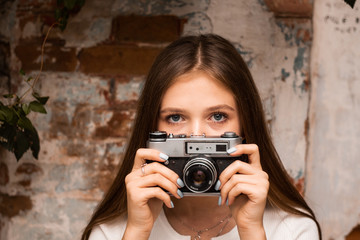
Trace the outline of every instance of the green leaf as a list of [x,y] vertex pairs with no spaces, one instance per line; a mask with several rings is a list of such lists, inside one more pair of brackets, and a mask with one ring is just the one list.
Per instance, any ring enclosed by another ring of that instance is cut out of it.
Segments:
[[23,118],[19,118],[17,125],[21,128],[32,131],[36,130],[35,129],[30,120],[25,116],[21,117]]
[[24,132],[18,130],[16,136],[16,138],[14,144],[14,153],[17,160],[18,162],[20,159],[26,151],[30,148],[30,144],[28,139]]
[[49,96],[42,97],[37,93],[35,92],[32,94],[38,101],[39,102],[43,105],[45,105],[47,102],[49,98]]
[[85,0],[78,0],[78,4],[81,8],[85,3]]
[[64,31],[67,25],[67,21],[69,17],[69,15],[68,10],[62,9],[61,14],[61,16],[59,20],[59,28],[63,31]]
[[24,76],[25,75],[25,71],[22,69],[20,69],[19,74]]
[[30,82],[33,78],[32,77],[28,77],[26,81],[26,82]]
[[59,9],[56,9],[55,14],[55,19],[58,21],[59,20],[61,16],[60,11]]
[[34,91],[32,94],[32,96],[36,98],[40,97],[40,94],[39,93]]
[[34,127],[34,131],[26,131],[28,138],[30,142],[30,146],[32,153],[32,154],[34,157],[34,158],[38,159],[38,155],[40,150],[40,142],[38,134],[35,128]]
[[32,111],[41,113],[45,113],[43,114],[47,113],[45,107],[40,102],[36,101],[32,101],[31,103],[30,101],[29,107]]
[[41,97],[37,99],[42,105],[45,105],[47,102],[49,98],[49,96],[44,96],[46,97]]
[[13,98],[16,96],[13,94],[6,94],[2,96],[5,98]]
[[1,125],[0,130],[0,145],[2,146],[9,151],[13,152],[13,147],[15,139],[16,134],[16,130],[17,130],[16,126],[11,125],[5,122]]
[[57,0],[57,6],[59,7],[63,4],[64,0]]
[[1,105],[3,106],[0,106],[0,120],[3,121],[4,121],[12,125],[14,125],[15,124],[17,120],[17,116],[15,110],[13,108],[9,108],[8,106]]
[[[32,130],[25,129],[21,129],[21,126],[11,125],[7,124],[9,123],[5,123],[0,126],[0,146],[2,146],[9,151],[14,153],[15,156],[18,162],[25,152],[30,148],[34,157],[34,158],[38,159],[38,155],[40,150],[40,143],[38,134],[35,128],[30,129]],[[28,118],[26,121],[29,121],[31,126],[33,126]]]
[[31,110],[28,104],[22,104],[22,110],[24,111],[25,115],[28,115],[31,111]]
[[6,110],[2,108],[4,106],[0,106],[0,121],[6,121],[7,114]]
[[77,0],[65,0],[64,3],[65,7],[70,10],[74,8],[76,1]]

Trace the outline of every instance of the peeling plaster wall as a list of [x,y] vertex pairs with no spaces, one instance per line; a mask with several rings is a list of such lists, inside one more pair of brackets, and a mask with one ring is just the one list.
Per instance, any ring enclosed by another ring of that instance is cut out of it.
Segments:
[[[279,153],[291,175],[296,181],[301,182],[304,176],[306,141],[305,131],[309,98],[309,58],[311,42],[310,38],[312,32],[310,19],[275,19],[272,13],[268,12],[265,5],[255,1],[211,1],[207,14],[212,21],[213,31],[233,41],[239,49],[250,67],[251,71],[261,93],[266,110],[269,123],[272,129],[272,134]],[[241,12],[240,9],[248,9]]]
[[[316,159],[325,157],[334,169],[338,167],[337,159],[327,157],[330,152],[325,147],[335,150],[333,138],[328,140],[331,144],[323,144],[324,128],[329,125],[328,121],[339,121],[344,127],[343,144],[350,143],[352,150],[345,153],[350,157],[355,156],[356,148],[354,137],[360,135],[356,131],[356,113],[350,111],[350,107],[335,110],[334,106],[340,105],[342,95],[337,95],[337,102],[328,101],[334,95],[317,90],[319,84],[324,84],[327,89],[335,90],[338,85],[334,82],[328,86],[328,70],[335,71],[327,51],[322,42],[330,41],[321,38],[321,34],[330,34],[322,29],[333,24],[337,12],[325,19],[330,0],[316,2],[315,14],[318,37],[312,54],[316,57],[311,66],[320,66],[310,73],[310,56],[312,45],[312,23],[310,18],[276,18],[263,1],[214,0],[152,1],[115,0],[111,1],[87,0],[80,12],[70,19],[65,32],[55,29],[51,32],[46,50],[46,62],[38,86],[42,95],[51,95],[47,105],[48,115],[34,114],[30,116],[39,132],[41,143],[40,159],[36,162],[28,151],[18,164],[12,154],[0,148],[0,239],[78,239],[94,208],[108,187],[115,174],[123,152],[135,113],[136,102],[142,87],[144,77],[152,58],[171,40],[165,40],[175,34],[206,33],[211,32],[219,34],[232,41],[249,66],[260,91],[264,103],[267,119],[278,151],[298,190],[303,193],[305,179],[307,184],[306,195],[312,203],[323,204],[329,200],[324,195],[327,184],[319,173],[324,165]],[[13,1],[9,0],[1,13],[4,17],[0,18],[0,41],[8,53],[10,84],[5,76],[0,79],[0,94],[6,93],[9,87],[22,93],[25,87],[18,75],[19,68],[27,67],[32,75],[37,73],[41,38],[49,26],[44,19],[48,19],[54,10],[55,0]],[[131,35],[134,39],[130,40],[120,34],[123,30],[116,29],[116,21],[124,21],[124,16],[132,16],[131,20],[140,25],[143,16],[155,28],[161,15],[174,16],[163,21],[168,22],[174,20],[176,26],[166,28],[162,38],[156,41],[154,36]],[[337,231],[343,236],[350,231],[356,222],[344,221],[340,224],[336,217],[332,223],[328,215],[315,205],[323,222],[326,237]],[[343,83],[352,94],[348,103],[355,107],[357,83],[353,78],[358,70],[352,66],[349,71],[340,71],[339,75],[350,80]],[[341,58],[344,48],[335,51],[343,62],[355,66],[356,51],[349,52],[349,56]],[[316,82],[311,98],[312,107],[310,125],[308,119],[310,95],[310,75]],[[331,45],[335,49],[341,42],[344,35],[334,24],[331,31],[339,35],[339,43]],[[309,155],[311,165],[306,173],[307,142],[310,138]],[[358,206],[354,193],[347,200],[353,202],[351,206]],[[336,110],[354,116],[349,119],[343,115],[335,115]],[[345,217],[349,215],[338,208],[339,214]],[[322,114],[322,104],[326,105],[327,112]],[[334,185],[340,192],[343,184]],[[355,186],[358,181],[354,178],[350,182]],[[339,132],[331,128],[333,136]],[[353,137],[346,138],[346,131]],[[331,228],[332,224],[337,224],[338,228]],[[309,126],[311,135],[308,140]],[[326,115],[333,110],[333,115]]]
[[310,126],[308,169],[306,176],[306,195],[318,216],[323,228],[324,239],[342,240],[354,227],[360,224],[360,165],[359,161],[360,149],[360,50],[359,42],[360,36],[360,5],[358,1],[353,9],[340,1],[332,0],[315,0],[313,23],[314,21],[314,37],[312,50],[311,67],[312,90],[311,97],[311,105],[309,114]]

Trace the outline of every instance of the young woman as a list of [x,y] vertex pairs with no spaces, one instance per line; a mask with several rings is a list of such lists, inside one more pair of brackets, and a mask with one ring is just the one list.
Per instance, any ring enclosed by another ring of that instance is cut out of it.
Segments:
[[[245,63],[230,42],[215,34],[183,37],[169,45],[156,59],[148,75],[139,103],[132,134],[120,169],[112,185],[93,215],[83,234],[82,239],[98,240],[109,239],[221,239],[227,240],[236,239],[246,240],[263,239],[321,239],[320,227],[312,211],[291,183],[274,147],[266,124],[260,97],[251,75]],[[157,130],[175,134],[218,136],[227,131],[234,132],[246,140],[246,144],[240,144],[228,150],[229,156],[248,155],[248,163],[239,160],[235,161],[221,173],[215,186],[220,192],[219,196],[185,196],[181,190],[185,184],[177,174],[161,163],[165,162],[169,156],[157,150],[146,148],[149,133]],[[146,165],[146,160],[153,160]]]

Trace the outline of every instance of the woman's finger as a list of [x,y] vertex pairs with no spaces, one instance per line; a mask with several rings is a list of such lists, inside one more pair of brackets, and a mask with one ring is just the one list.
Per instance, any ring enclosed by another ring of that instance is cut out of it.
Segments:
[[174,171],[160,163],[156,162],[152,162],[143,166],[139,169],[137,171],[139,176],[143,177],[149,175],[155,174],[158,173],[170,180],[170,181],[174,183],[180,188],[184,187],[184,183]]
[[140,191],[134,193],[128,192],[128,196],[130,201],[131,201],[137,205],[147,204],[150,199],[155,198],[159,199],[160,200],[165,203],[165,204],[168,208],[172,208],[173,206],[170,196],[166,193],[159,187],[151,187],[147,188],[144,188]]
[[235,174],[241,174],[252,175],[257,173],[255,172],[259,171],[253,167],[249,164],[241,161],[239,160],[237,160],[232,163],[226,168],[223,171],[219,176],[218,189],[222,189],[222,186]]
[[257,185],[245,183],[238,183],[229,191],[227,199],[228,199],[228,204],[231,205],[235,200],[235,198],[242,194],[246,195],[251,202],[257,203],[265,201],[267,196],[268,188],[266,184],[262,185]]
[[246,184],[256,186],[260,184],[261,184],[262,179],[258,179],[260,178],[256,175],[248,175],[236,174],[232,176],[223,186],[220,193],[221,195],[221,200],[222,198],[221,204],[223,204],[228,198],[230,192],[233,188],[239,184]]
[[135,156],[133,169],[139,169],[145,162],[146,164],[146,160],[150,160],[154,161],[163,162],[167,160],[168,158],[169,157],[165,154],[160,152],[160,151],[153,149],[143,148],[139,148],[141,149],[138,149]]
[[137,188],[146,188],[158,186],[165,190],[169,192],[177,198],[179,199],[183,197],[183,193],[179,190],[177,185],[172,181],[165,177],[159,173],[155,173],[150,175],[149,175],[139,178],[135,185],[136,185]]
[[258,146],[255,144],[239,144],[232,148],[228,149],[228,153],[232,156],[239,156],[243,154],[248,154],[249,164],[259,169],[263,169],[261,168],[260,159],[260,155]]

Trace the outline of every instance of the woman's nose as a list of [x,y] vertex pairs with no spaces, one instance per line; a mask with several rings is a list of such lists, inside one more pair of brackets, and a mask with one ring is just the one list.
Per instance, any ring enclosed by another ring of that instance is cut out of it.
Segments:
[[189,134],[194,135],[203,135],[205,133],[204,124],[199,120],[196,120],[192,121],[192,122],[190,126],[189,133]]

